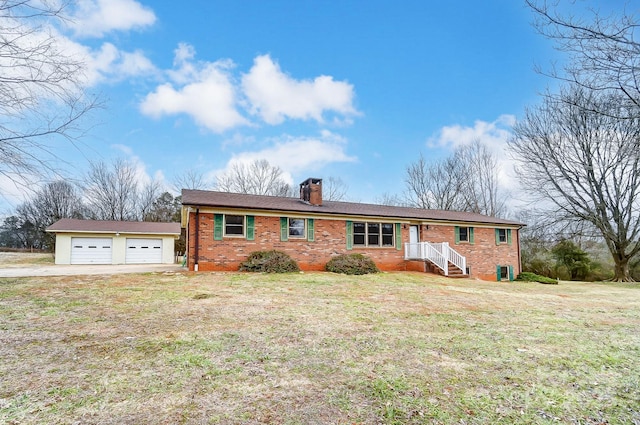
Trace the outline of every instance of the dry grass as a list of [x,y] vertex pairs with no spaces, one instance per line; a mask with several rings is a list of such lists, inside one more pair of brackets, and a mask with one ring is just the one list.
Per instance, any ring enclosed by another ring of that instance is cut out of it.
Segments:
[[640,286],[619,284],[562,283],[558,286],[527,283],[491,283],[468,280],[450,280],[417,273],[391,273],[352,277],[323,273],[278,275],[205,273],[9,279],[0,280],[0,423],[76,423],[363,424],[448,423],[471,424],[499,423],[640,424]]
[[30,265],[50,265],[54,264],[54,257],[52,253],[35,253],[13,252],[0,252],[0,267],[24,267]]

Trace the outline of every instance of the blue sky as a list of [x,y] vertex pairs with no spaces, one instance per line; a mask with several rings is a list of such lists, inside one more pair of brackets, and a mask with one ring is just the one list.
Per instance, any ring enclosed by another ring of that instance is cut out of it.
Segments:
[[[340,177],[349,187],[350,200],[375,203],[384,193],[402,194],[405,167],[422,153],[429,160],[448,155],[456,146],[478,139],[487,143],[502,160],[504,187],[513,188],[513,172],[504,150],[510,127],[527,105],[538,103],[538,95],[552,82],[534,72],[534,64],[546,65],[561,56],[531,26],[532,14],[520,0],[435,2],[429,1],[243,1],[239,0],[190,2],[130,0],[81,0],[66,27],[57,29],[68,50],[76,52],[88,61],[86,90],[103,98],[106,108],[94,111],[85,124],[92,127],[82,141],[81,152],[60,141],[60,156],[70,164],[67,171],[72,179],[87,171],[90,160],[129,159],[137,164],[141,180],[158,178],[169,187],[175,175],[192,169],[213,179],[233,163],[263,158],[281,167],[294,186],[308,177]],[[5,212],[19,203],[25,193],[0,182],[5,193]]]

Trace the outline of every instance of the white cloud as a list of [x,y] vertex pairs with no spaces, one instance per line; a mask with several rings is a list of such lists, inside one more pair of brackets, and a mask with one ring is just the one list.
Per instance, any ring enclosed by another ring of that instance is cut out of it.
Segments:
[[195,48],[187,43],[179,43],[177,48],[174,51],[174,66],[179,66],[187,62],[195,57]]
[[189,60],[194,56],[193,48],[187,45],[181,45],[175,50],[175,63],[179,68],[168,73],[176,87],[171,83],[165,83],[159,86],[142,101],[140,108],[143,114],[156,118],[166,115],[188,114],[200,125],[214,132],[219,133],[237,126],[250,124],[236,109],[238,100],[231,73],[233,63],[227,60],[223,60],[211,63],[194,63]]
[[83,50],[86,58],[87,69],[86,67],[86,86],[92,86],[105,81],[118,81],[137,76],[149,75],[157,73],[157,70],[151,61],[141,51],[127,52],[119,50],[117,47],[110,43],[103,43],[99,51],[89,51],[86,47],[78,45],[78,50]]
[[194,47],[187,43],[180,43],[174,51],[173,69],[165,71],[168,81],[160,85],[141,102],[140,109],[143,114],[156,118],[168,115],[186,114],[194,119],[198,125],[216,133],[222,133],[235,127],[252,124],[243,113],[246,112],[258,116],[268,124],[279,124],[286,119],[312,119],[324,123],[323,114],[332,112],[331,121],[332,125],[350,125],[353,116],[359,115],[352,103],[354,96],[353,86],[344,82],[335,81],[329,76],[320,76],[311,81],[297,81],[286,75],[268,55],[255,57],[254,65],[248,74],[242,75],[239,82],[234,73],[235,63],[229,59],[223,59],[213,62],[195,60],[196,53]]
[[142,5],[138,2],[134,0],[79,0],[78,7],[73,17],[71,26],[77,35],[81,36],[96,37],[101,37],[107,33],[115,30],[124,31],[135,29],[139,29],[153,25],[156,20],[155,13],[149,8]]
[[[174,82],[178,84],[184,84],[188,83],[192,80],[198,78],[198,68],[192,61],[195,57],[196,52],[194,47],[186,43],[179,43],[178,47],[174,51],[174,59],[173,63],[174,69],[167,71],[167,73]],[[233,63],[229,62],[229,68],[233,67]]]
[[322,75],[312,80],[296,80],[281,71],[280,67],[267,55],[255,57],[253,66],[248,74],[242,76],[242,90],[249,101],[251,113],[259,115],[266,123],[274,125],[282,123],[286,118],[323,121],[323,114],[329,111],[337,113],[343,116],[350,116],[359,114],[353,106],[354,94],[353,85],[340,81],[334,81],[333,77]]
[[499,184],[503,189],[512,193],[519,193],[519,185],[514,164],[508,153],[508,141],[512,135],[511,129],[516,121],[515,116],[506,114],[500,116],[493,123],[480,120],[475,121],[473,126],[452,125],[444,127],[427,140],[427,147],[432,148],[455,148],[470,144],[477,140],[489,148],[497,160],[498,164]]
[[208,178],[213,180],[215,176],[225,172],[238,163],[248,164],[256,160],[266,159],[270,164],[281,168],[288,183],[293,184],[292,174],[314,172],[320,170],[328,164],[336,162],[355,162],[358,158],[348,155],[345,151],[347,142],[344,138],[328,131],[322,131],[319,137],[295,137],[286,135],[271,141],[273,145],[257,151],[244,152],[233,155],[224,169],[214,171]]
[[[71,38],[54,25],[58,22],[52,19],[44,23],[42,27],[25,27],[22,31],[26,33],[12,41],[21,47],[27,49],[35,45],[50,45],[49,51],[51,55],[59,56],[62,63],[69,61],[82,63],[83,67],[69,82],[60,84],[67,90],[73,90],[76,82],[81,86],[93,86],[99,83],[117,81],[136,76],[156,74],[157,70],[153,64],[142,51],[127,52],[119,49],[112,43],[105,42],[96,50]],[[0,58],[0,66],[2,66],[7,78],[13,74],[25,73],[24,69],[14,64],[10,58]],[[26,24],[4,17],[0,17],[0,26],[11,28]],[[54,73],[52,64],[42,63],[43,74]],[[46,91],[36,94],[40,96],[51,97],[52,93]],[[38,23],[35,21],[30,24]]]
[[429,138],[427,142],[427,146],[432,148],[439,147],[456,147],[470,144],[476,140],[481,141],[489,147],[498,147],[505,146],[507,141],[511,135],[511,128],[515,123],[515,115],[500,115],[497,120],[490,122],[479,120],[475,121],[474,126],[472,127],[458,125],[446,126],[439,131],[436,136]]

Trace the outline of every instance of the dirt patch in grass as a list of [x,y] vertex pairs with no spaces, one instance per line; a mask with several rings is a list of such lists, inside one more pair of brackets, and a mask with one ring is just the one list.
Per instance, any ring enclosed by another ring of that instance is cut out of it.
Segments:
[[5,279],[0,282],[0,423],[154,423],[287,424],[524,423],[627,424],[640,423],[640,288],[632,285],[575,283],[550,286],[531,283],[497,283],[439,278],[420,273],[388,273],[350,277],[325,273],[273,275],[229,273],[175,274]]

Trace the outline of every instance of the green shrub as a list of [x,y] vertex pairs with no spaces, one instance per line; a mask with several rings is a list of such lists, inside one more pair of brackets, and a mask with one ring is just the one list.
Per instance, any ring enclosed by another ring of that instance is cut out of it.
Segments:
[[298,264],[287,254],[281,251],[273,250],[267,251],[255,251],[250,254],[246,261],[242,262],[239,269],[241,271],[255,272],[278,273],[297,272],[299,270]]
[[523,272],[516,276],[518,277],[514,280],[519,281],[536,282],[546,284],[558,284],[558,280],[538,275],[534,273],[528,272]]
[[360,254],[343,254],[332,258],[326,265],[325,269],[330,272],[352,275],[359,275],[379,272],[379,271],[374,262],[370,258]]
[[562,240],[552,248],[551,252],[556,261],[556,267],[559,269],[565,269],[570,280],[584,280],[590,271],[590,265],[591,261],[587,252],[583,251],[580,247],[570,240]]

